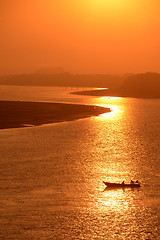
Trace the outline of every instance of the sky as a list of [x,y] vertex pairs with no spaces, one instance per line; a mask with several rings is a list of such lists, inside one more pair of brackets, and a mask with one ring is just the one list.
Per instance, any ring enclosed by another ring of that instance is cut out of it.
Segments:
[[98,73],[109,74],[117,74],[146,72],[150,71],[155,72],[160,72],[160,0],[0,0],[0,74],[17,73],[30,73],[39,71],[41,69],[53,69],[57,67],[61,67],[66,71],[73,73],[86,74],[94,74]]

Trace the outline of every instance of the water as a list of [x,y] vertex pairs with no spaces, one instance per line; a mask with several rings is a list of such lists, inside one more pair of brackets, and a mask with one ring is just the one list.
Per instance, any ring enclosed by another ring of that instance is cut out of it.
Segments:
[[[47,239],[138,239],[159,239],[160,233],[159,223],[160,197],[160,173],[159,169],[160,151],[159,145],[160,139],[160,99],[104,98],[97,98],[68,95],[69,89],[55,90],[55,88],[27,87],[9,87],[1,86],[0,91],[1,100],[60,101],[100,105],[110,107],[113,111],[109,113],[96,117],[64,123],[52,124],[38,127],[2,130],[0,132],[1,185],[1,239],[17,240],[22,239],[32,240]],[[103,181],[120,182],[124,180],[128,182],[132,179],[138,179],[142,184],[141,189],[128,189],[106,190]]]

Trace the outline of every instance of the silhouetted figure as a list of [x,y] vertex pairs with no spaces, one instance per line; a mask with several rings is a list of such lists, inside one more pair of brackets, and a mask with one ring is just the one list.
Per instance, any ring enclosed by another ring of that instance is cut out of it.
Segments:
[[131,184],[134,184],[134,182],[135,181],[131,180]]
[[139,184],[139,181],[137,179],[136,183]]
[[123,180],[122,184],[124,185],[125,184]]

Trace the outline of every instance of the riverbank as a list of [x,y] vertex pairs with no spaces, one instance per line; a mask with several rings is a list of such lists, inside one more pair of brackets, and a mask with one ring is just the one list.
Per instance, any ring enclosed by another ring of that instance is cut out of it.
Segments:
[[101,97],[104,96],[121,97],[136,98],[160,98],[160,74],[158,73],[151,73],[147,72],[149,73],[137,74],[128,76],[121,86],[114,88],[86,91],[76,92],[72,92],[72,94],[80,95],[97,96]]
[[0,101],[0,129],[17,128],[23,127],[38,126],[44,124],[55,123],[60,122],[71,121],[83,118],[87,118],[93,116],[97,116],[104,113],[112,111],[108,108],[96,106],[84,105],[75,104],[55,103],[35,102],[15,101]]

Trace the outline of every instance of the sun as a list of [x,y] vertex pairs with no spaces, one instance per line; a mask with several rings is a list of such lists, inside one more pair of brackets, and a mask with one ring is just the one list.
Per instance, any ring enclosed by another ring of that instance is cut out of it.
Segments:
[[88,14],[91,19],[94,19],[95,23],[100,23],[103,25],[108,24],[112,25],[121,26],[134,22],[133,25],[136,23],[137,24],[136,19],[138,19],[138,17],[137,17],[140,11],[139,10],[141,7],[142,3],[139,2],[141,1],[135,0],[86,0],[88,7],[87,5],[88,10]]
[[107,0],[89,0],[90,7],[95,11],[99,11],[101,12],[106,11],[115,12],[113,11],[119,12],[123,12],[128,10],[131,9],[137,0]]
[[90,0],[91,4],[96,7],[99,8],[109,8],[107,7],[113,8],[117,8],[121,7],[129,1],[126,0]]

